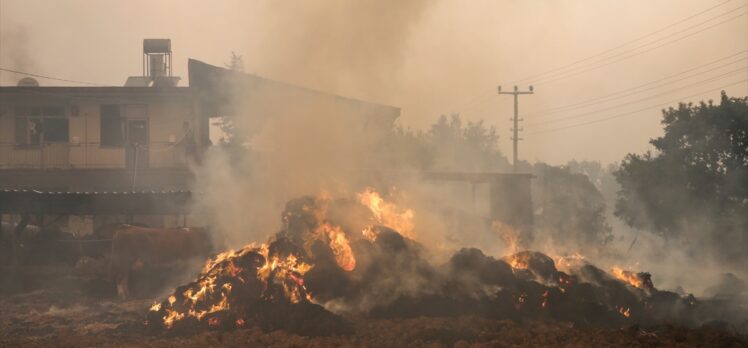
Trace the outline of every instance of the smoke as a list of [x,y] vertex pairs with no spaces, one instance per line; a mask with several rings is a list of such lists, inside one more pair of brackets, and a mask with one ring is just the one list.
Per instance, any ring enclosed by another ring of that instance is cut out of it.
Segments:
[[[416,171],[431,164],[445,170],[507,171],[507,161],[497,160],[489,165],[483,160],[495,154],[478,153],[475,148],[460,149],[456,141],[434,152],[435,158],[420,158],[423,133],[397,137],[386,116],[376,125],[364,120],[380,117],[379,106],[370,105],[371,111],[347,108],[344,101],[272,84],[238,85],[232,98],[236,108],[231,116],[237,131],[249,139],[237,157],[219,147],[210,148],[202,167],[196,169],[195,192],[201,192],[197,207],[219,238],[216,245],[234,249],[252,241],[262,241],[282,227],[278,223],[286,202],[294,198],[323,191],[338,197],[353,198],[355,193],[371,185],[384,194],[394,187],[399,188],[398,203],[414,210],[419,242],[441,262],[460,247],[477,247],[493,257],[512,251],[511,239],[492,232],[484,218],[468,218],[477,210],[468,185],[425,182]],[[262,33],[270,33],[258,47],[263,49],[245,55],[247,70],[270,74],[271,78],[328,92],[396,105],[399,100],[391,90],[424,71],[412,66],[407,54],[421,19],[432,7],[428,2],[414,1],[385,5],[378,2],[339,3],[328,1],[312,5],[275,2],[264,5]],[[638,233],[625,228],[609,214],[615,203],[590,189],[597,180],[583,183],[569,175],[551,183],[558,198],[541,212],[547,220],[534,243],[523,246],[558,256],[579,251],[607,270],[615,264],[631,270],[652,272],[654,281],[660,288],[706,294],[708,288],[722,281],[720,274],[728,270],[711,259],[703,259],[676,242],[663,240],[647,232]],[[401,295],[424,284],[401,283],[402,287],[391,289]],[[533,193],[537,209],[543,201],[535,198],[551,194],[551,189]],[[386,282],[400,279],[398,273],[381,279]],[[476,56],[476,70],[485,65],[482,58]],[[632,250],[627,251],[635,235],[638,239]],[[739,270],[732,270],[738,278],[747,279]],[[434,104],[433,98],[424,98],[423,104]],[[544,177],[533,181],[536,189]],[[613,241],[603,245],[612,232]],[[414,158],[427,164],[406,161]],[[683,271],[684,264],[695,272]]]
[[[213,226],[218,229],[228,245],[236,246],[272,233],[283,204],[291,198],[324,190],[335,194],[356,192],[369,185],[389,186],[376,177],[383,171],[393,172],[411,169],[407,167],[393,168],[387,164],[381,148],[399,110],[377,105],[361,106],[353,102],[263,80],[261,84],[236,86],[232,98],[236,108],[232,120],[237,131],[250,139],[242,156],[232,157],[219,149],[212,149],[207,155],[207,164],[198,170],[196,190],[203,193],[199,209],[215,219]],[[394,4],[372,1],[345,3],[327,1],[308,4],[273,2],[268,5],[264,28],[274,34],[267,50],[253,56],[246,65],[262,71],[286,71],[280,77],[291,83],[314,81],[315,89],[330,91],[347,91],[347,96],[368,95],[385,90],[399,75],[411,29],[428,6],[427,1],[411,1]]]
[[[29,31],[24,25],[16,24],[11,23],[10,28],[4,27],[0,34],[0,67],[8,68],[13,70],[30,72],[37,71],[38,64],[34,54],[30,46],[32,37],[30,36]],[[0,72],[0,85],[15,85],[19,79],[24,76],[6,72]]]
[[[707,219],[698,224],[682,229],[671,235],[665,235],[650,228],[633,228],[613,214],[618,192],[621,188],[613,174],[619,167],[615,165],[605,167],[595,162],[584,162],[580,163],[572,161],[568,166],[572,172],[585,174],[603,195],[606,207],[605,221],[610,224],[612,237],[598,255],[594,255],[581,245],[581,251],[587,256],[592,258],[596,264],[609,267],[616,265],[629,269],[650,272],[656,285],[660,288],[678,292],[686,292],[701,296],[713,296],[719,293],[715,289],[743,285],[741,289],[730,293],[734,295],[732,300],[748,303],[748,287],[739,280],[748,278],[748,273],[739,261],[730,260],[724,252],[731,247],[731,241],[739,241],[741,237],[719,232],[723,239],[713,237],[714,225]],[[660,196],[663,201],[676,201],[673,197]],[[644,207],[645,203],[639,202],[635,206]],[[643,216],[650,216],[642,207]],[[730,282],[731,277],[735,277],[738,281]],[[653,222],[649,221],[646,225],[653,226]]]
[[423,0],[393,2],[369,1],[343,2],[332,0],[325,0],[312,3],[271,2],[263,9],[264,31],[271,34],[262,43],[263,51],[253,56],[251,65],[260,71],[266,71],[286,81],[311,86],[317,89],[336,92],[351,96],[386,102],[388,98],[387,88],[397,84],[402,75],[402,68],[412,31],[419,23],[419,18],[437,3]]

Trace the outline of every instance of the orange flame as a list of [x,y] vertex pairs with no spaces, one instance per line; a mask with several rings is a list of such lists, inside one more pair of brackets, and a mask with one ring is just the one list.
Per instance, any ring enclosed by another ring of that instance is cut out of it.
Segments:
[[518,252],[521,248],[519,234],[515,229],[508,225],[498,220],[494,220],[491,224],[491,231],[500,237],[506,246],[508,252],[513,253]]
[[331,223],[323,223],[317,227],[317,233],[326,235],[330,241],[330,247],[335,257],[336,262],[343,270],[350,271],[354,270],[356,266],[356,260],[353,252],[345,233],[340,226],[329,224]]
[[586,260],[585,256],[578,252],[574,252],[573,254],[566,255],[564,256],[554,257],[555,264],[557,269],[567,271],[573,270],[574,268],[584,264]]
[[618,279],[632,286],[639,288],[643,288],[643,283],[641,279],[633,272],[624,270],[617,266],[611,268],[612,275]]
[[514,269],[527,269],[529,261],[530,254],[524,253],[519,253],[521,254],[516,254],[504,257],[504,260]]
[[[370,187],[368,187],[357,195],[360,203],[368,208],[373,215],[375,224],[379,224],[394,229],[406,238],[415,239],[415,235],[414,213],[411,209],[401,209],[396,204],[384,200],[380,194]],[[371,240],[377,239],[374,231],[369,227],[362,231],[365,237]]]
[[[257,248],[251,244],[241,249],[224,252],[207,261],[203,272],[197,282],[197,288],[188,288],[181,293],[183,299],[181,305],[185,305],[187,311],[179,312],[173,308],[178,298],[174,295],[168,296],[166,308],[161,302],[151,306],[150,311],[158,312],[163,309],[164,313],[162,320],[166,328],[171,328],[175,323],[188,317],[193,317],[199,320],[209,314],[230,309],[229,299],[232,289],[231,283],[225,283],[221,286],[217,285],[217,278],[228,276],[235,277],[244,282],[238,275],[242,270],[233,263],[234,258],[243,256],[250,252],[256,252],[265,257],[266,263],[257,270],[257,278],[265,283],[269,281],[271,274],[277,279],[292,280],[298,287],[290,286],[282,281],[283,294],[292,302],[297,303],[301,301],[302,291],[299,287],[305,290],[301,276],[310,270],[312,266],[298,260],[296,256],[290,255],[284,259],[276,257],[268,259],[268,247],[264,244]],[[208,322],[211,327],[220,324],[218,317],[211,317]],[[220,299],[208,304],[208,299]],[[201,310],[196,308],[208,308]]]

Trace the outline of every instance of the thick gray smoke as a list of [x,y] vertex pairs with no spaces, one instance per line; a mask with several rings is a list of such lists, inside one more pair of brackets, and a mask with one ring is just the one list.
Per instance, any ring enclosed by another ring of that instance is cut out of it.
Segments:
[[[478,223],[440,214],[447,209],[470,211],[474,208],[469,186],[457,187],[424,182],[417,172],[424,164],[406,160],[418,157],[420,143],[408,142],[418,137],[392,137],[393,130],[386,126],[368,127],[337,103],[301,94],[279,94],[272,88],[238,88],[232,98],[238,107],[232,115],[237,131],[249,139],[240,156],[235,156],[216,146],[207,153],[205,165],[197,170],[196,191],[203,193],[198,208],[212,219],[210,223],[221,238],[217,245],[236,247],[252,241],[262,241],[279,229],[278,222],[284,204],[292,198],[326,191],[337,197],[353,198],[354,194],[370,185],[384,193],[394,186],[404,193],[399,202],[417,212],[416,223],[420,236],[419,241],[434,251],[451,251],[460,246],[476,246],[496,257],[511,250],[511,241]],[[295,4],[271,3],[265,24],[285,40],[267,43],[269,49],[252,53],[247,65],[253,71],[269,71],[276,78],[326,91],[388,103],[393,97],[384,91],[403,76],[404,55],[416,23],[430,9],[429,3],[417,1],[386,5],[375,2]],[[700,260],[677,246],[677,242],[665,242],[649,233],[627,230],[609,213],[615,204],[595,190],[589,191],[597,182],[582,182],[572,175],[562,174],[549,182],[543,182],[542,165],[528,166],[527,171],[536,174],[535,193],[536,215],[540,217],[535,243],[521,246],[559,255],[579,252],[604,267],[615,264],[635,270],[652,271],[655,282],[670,290],[682,286],[691,292],[704,293],[726,269],[708,259]],[[427,164],[441,170],[508,171],[505,160],[480,166],[484,154],[456,151],[456,147],[446,146]],[[696,277],[683,269],[683,264],[698,270]],[[627,250],[634,238],[638,238],[634,248]],[[558,200],[544,201],[552,193]]]

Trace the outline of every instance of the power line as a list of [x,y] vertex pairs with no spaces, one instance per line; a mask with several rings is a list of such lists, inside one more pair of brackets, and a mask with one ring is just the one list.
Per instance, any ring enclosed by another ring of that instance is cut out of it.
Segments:
[[[557,81],[589,71],[593,70],[639,55],[649,52],[653,50],[679,41],[736,19],[747,15],[748,13],[744,13],[737,15],[715,24],[701,29],[678,38],[663,43],[654,47],[628,55],[614,61],[604,62],[608,59],[618,57],[622,54],[629,53],[638,49],[657,42],[674,35],[690,29],[724,15],[731,13],[740,8],[748,7],[747,4],[717,16],[686,29],[638,47],[627,52],[623,52],[613,56],[603,59],[597,63],[603,62],[603,63],[584,70],[561,72],[561,74],[568,73],[567,75],[563,75],[548,77],[551,79],[536,83],[536,85],[541,85]],[[467,109],[477,106],[484,105],[492,101],[489,99],[473,104],[466,108]],[[583,67],[579,67],[574,69],[585,68]]]
[[[561,113],[590,106],[636,94],[637,93],[629,93],[616,97],[617,95],[673,78],[684,74],[713,64],[725,60],[741,55],[748,52],[748,50],[743,50],[732,54],[704,64],[688,69],[666,77],[622,90],[606,95],[585,100],[573,103],[536,111],[525,113],[524,116],[530,116],[551,113]],[[644,89],[645,90],[650,90],[684,80],[740,62],[745,62],[744,58],[743,58],[718,66],[714,68],[699,72],[686,77],[665,83],[658,86]],[[488,105],[485,103],[475,104],[475,106]],[[483,108],[477,109],[482,110]]]
[[[747,13],[742,13],[725,20],[674,39],[635,53],[624,56],[622,58],[611,61],[606,60],[618,57],[663,40],[680,33],[692,29],[697,26],[705,23],[723,15],[723,14],[693,26],[651,42],[624,52],[611,56],[596,62],[600,64],[587,68],[583,66],[552,76],[540,79],[533,84],[540,85],[558,81],[609,65],[613,64],[632,57],[640,55],[677,42],[729,22],[736,19],[747,15]],[[748,7],[747,4],[736,9]]]
[[736,69],[714,77],[683,86],[657,94],[620,104],[605,108],[565,117],[557,118],[545,121],[541,123],[530,124],[533,125],[554,123],[596,114],[602,111],[606,111],[618,108],[654,98],[672,93],[673,92],[693,87],[721,79],[728,76],[733,76],[734,73],[746,70],[748,66],[746,66],[739,69]]
[[[586,61],[603,56],[618,49],[664,31],[701,15],[731,2],[733,0],[727,0],[703,10],[699,12],[669,24],[654,31],[625,42],[619,45],[593,55],[550,70],[511,82],[512,84],[540,77],[557,71],[562,70]],[[451,107],[452,110],[461,109],[465,110],[491,102],[495,99],[490,98],[491,93],[488,90],[475,97],[468,99],[468,102],[459,107]],[[733,12],[729,11],[721,15]],[[710,20],[719,17],[719,16],[709,19]],[[703,24],[703,22],[696,25]]]
[[41,78],[66,82],[82,84],[96,86],[107,86],[107,85],[89,82],[74,80],[60,78],[48,76],[26,72],[15,70],[0,67],[0,70],[12,73],[31,76]]
[[517,83],[528,80],[534,79],[552,72],[558,71],[588,60],[599,57],[635,42],[654,35],[661,32],[694,18],[700,15],[722,6],[732,1],[733,0],[728,0],[708,8],[690,16],[682,19],[649,33],[623,43],[619,45],[601,52],[559,67],[528,77],[513,81],[512,83]]
[[708,93],[719,90],[741,83],[748,82],[748,79],[744,79],[726,85],[697,93],[689,96],[683,97],[666,102],[650,106],[640,109],[628,112],[622,113],[607,117],[576,124],[550,129],[534,131],[535,132],[528,132],[531,134],[546,133],[558,131],[582,126],[605,121],[612,119],[617,118],[652,109],[653,108],[668,105],[676,102],[680,102],[685,99],[696,97]]
[[[629,55],[625,56],[620,59],[608,62],[574,73],[537,83],[541,85],[548,83],[557,81],[589,71],[603,67],[626,59],[635,56],[642,54],[667,45],[673,43],[674,43],[707,30],[741,17],[746,16],[748,13],[743,13],[723,21],[689,34],[661,44],[652,48]],[[481,103],[474,104],[475,106],[484,105],[492,101],[488,100]],[[741,7],[748,7],[748,5],[745,5]]]
[[[526,116],[546,114],[550,112],[565,112],[571,110],[582,108],[632,95],[644,91],[640,89],[634,93],[619,95],[623,93],[639,89],[639,88],[665,81],[692,71],[700,69],[718,62],[732,58],[747,52],[748,50],[744,50],[734,54],[680,72],[652,81],[639,85],[618,91],[614,93],[569,104],[531,112],[524,114]],[[649,90],[684,80],[729,66],[736,63],[742,62],[746,62],[745,57],[740,59],[706,70],[675,80],[653,87],[645,89],[644,90]]]

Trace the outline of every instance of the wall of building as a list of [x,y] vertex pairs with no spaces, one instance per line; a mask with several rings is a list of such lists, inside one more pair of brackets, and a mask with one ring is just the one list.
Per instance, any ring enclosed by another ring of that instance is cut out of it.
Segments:
[[[0,169],[126,169],[126,146],[106,146],[101,144],[101,104],[111,103],[106,99],[98,99],[93,101],[77,100],[72,101],[48,100],[41,98],[29,99],[18,99],[18,105],[64,105],[69,126],[69,140],[65,143],[47,143],[40,145],[17,146],[16,142],[15,113],[15,105],[6,103],[0,113]],[[112,99],[111,104],[130,105],[138,105],[144,109],[144,115],[135,117],[147,119],[149,143],[138,146],[139,156],[148,156],[147,167],[152,168],[185,168],[187,161],[185,154],[185,121],[192,128],[196,142],[200,144],[202,128],[192,100],[186,97],[178,98],[152,98],[146,98],[122,100]],[[73,109],[77,109],[77,115],[74,115]],[[126,119],[131,116],[124,114]]]

